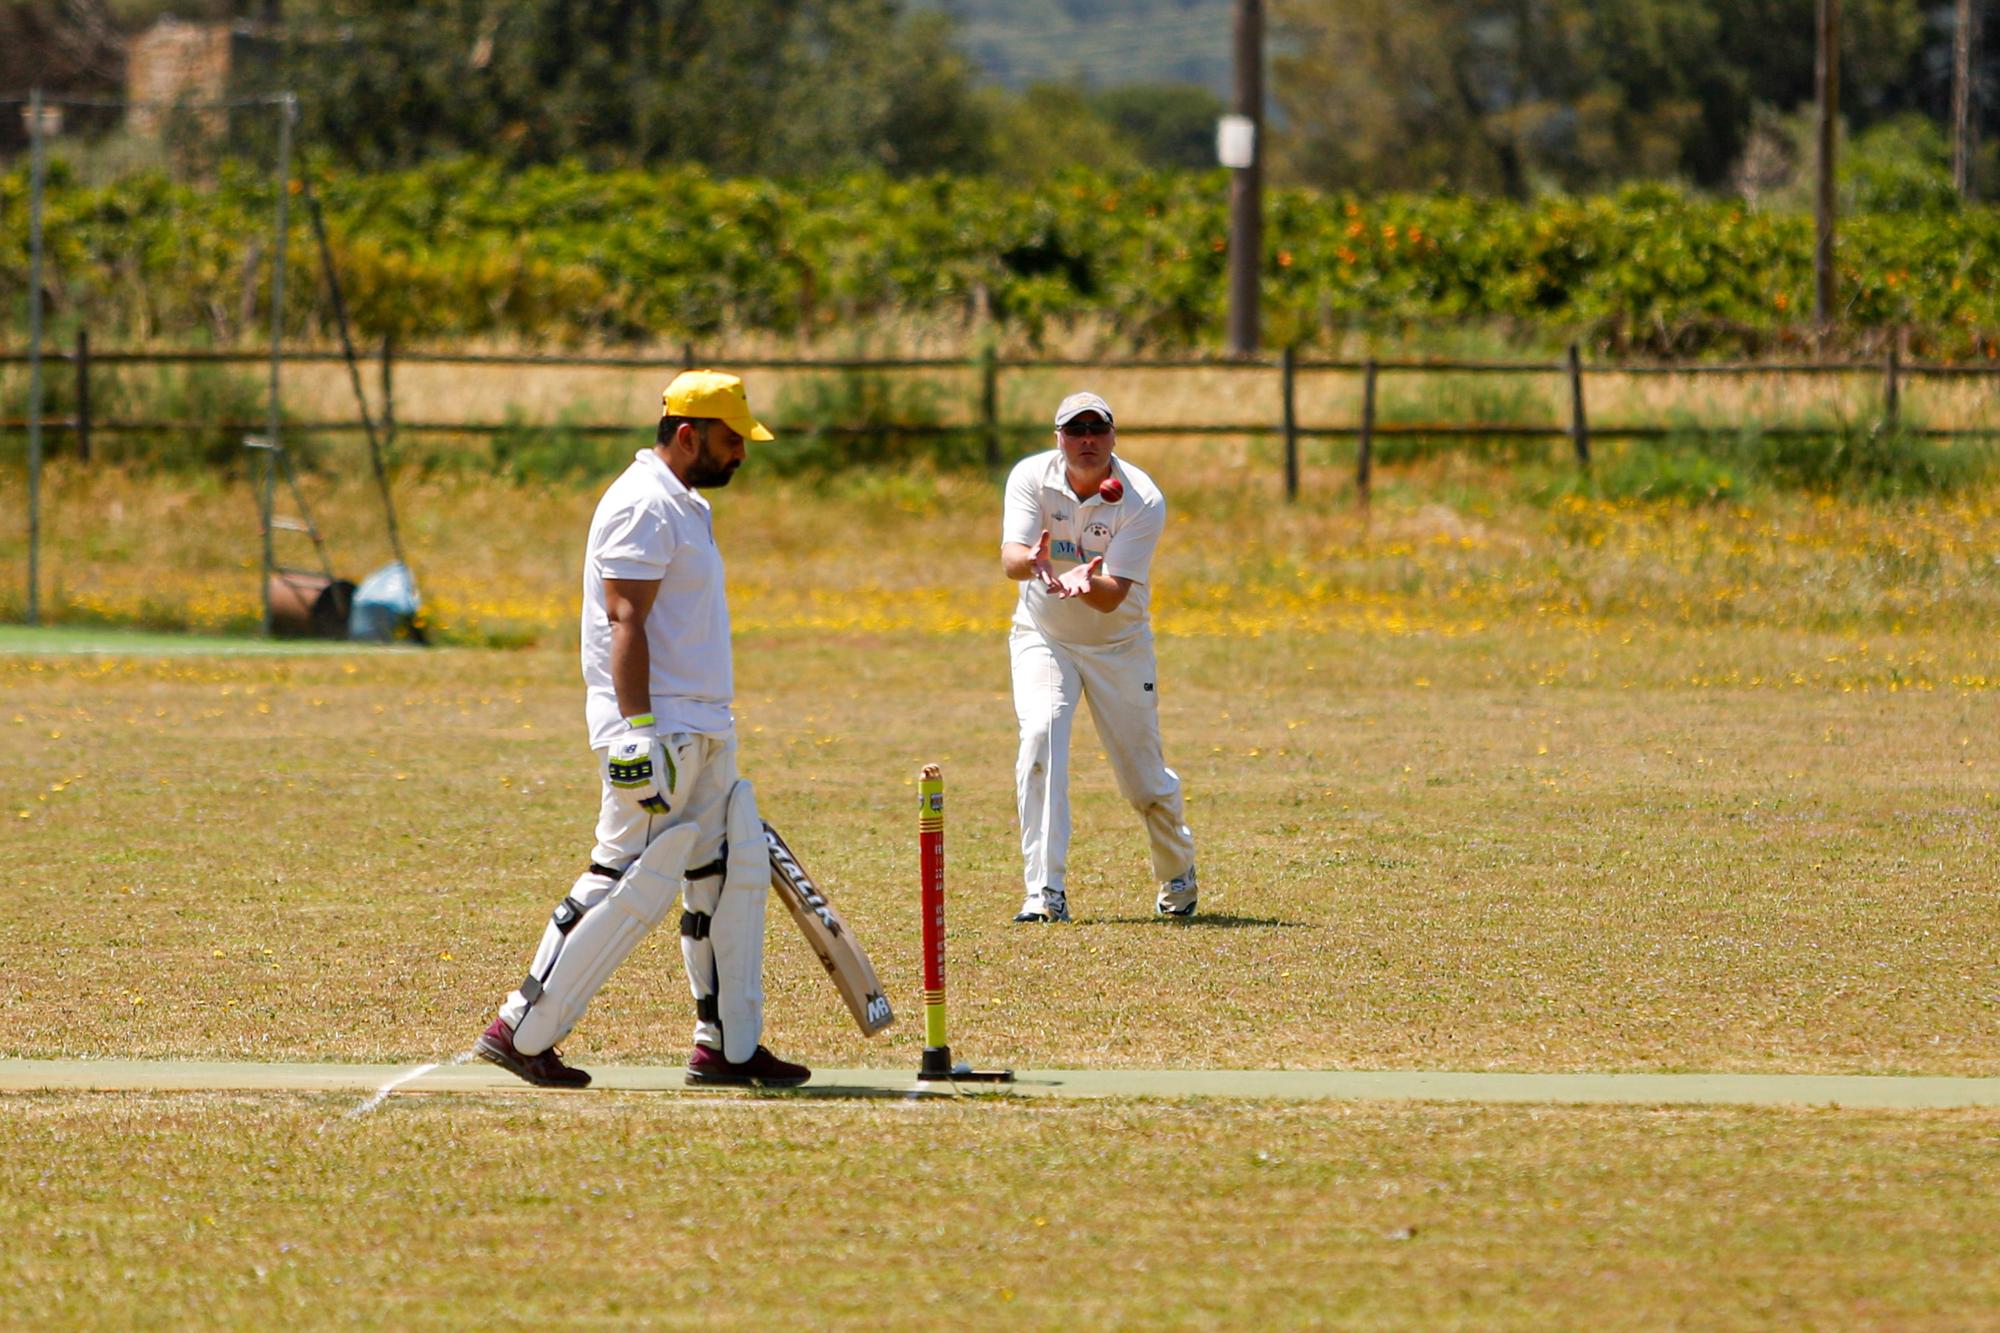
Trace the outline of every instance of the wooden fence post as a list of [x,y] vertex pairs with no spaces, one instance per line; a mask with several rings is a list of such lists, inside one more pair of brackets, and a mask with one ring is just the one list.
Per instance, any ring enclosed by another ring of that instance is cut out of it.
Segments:
[[986,469],[990,472],[996,472],[1001,464],[1001,454],[998,423],[997,392],[998,371],[997,358],[993,345],[989,342],[981,347],[978,361],[981,381],[980,424]]
[[1356,486],[1359,504],[1365,509],[1370,504],[1372,480],[1372,440],[1375,422],[1378,367],[1375,359],[1371,357],[1365,362],[1361,427],[1357,450]]
[[89,354],[88,330],[79,328],[76,336],[75,355],[75,438],[78,455],[83,462],[90,463],[92,455]]
[[1571,401],[1570,434],[1576,459],[1579,466],[1586,469],[1590,466],[1590,446],[1583,385],[1583,379],[1579,348],[1575,342],[1568,347],[1567,364]]
[[1899,350],[1897,340],[1892,336],[1887,355],[1884,383],[1884,424],[1888,430],[1893,431],[1899,426],[1900,401]]
[[1296,501],[1299,489],[1299,467],[1297,426],[1295,397],[1296,347],[1288,343],[1283,351],[1281,360],[1284,446],[1285,490],[1287,501]]

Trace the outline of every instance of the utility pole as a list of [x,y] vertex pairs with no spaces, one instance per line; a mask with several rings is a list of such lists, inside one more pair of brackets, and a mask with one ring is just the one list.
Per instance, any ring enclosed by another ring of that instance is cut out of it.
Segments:
[[1954,17],[1952,107],[1953,179],[1955,188],[1961,199],[1970,199],[1972,191],[1973,117],[1972,57],[1977,35],[1978,16],[1973,0],[1956,0]]
[[1816,187],[1815,320],[1822,334],[1830,331],[1835,319],[1835,288],[1834,267],[1836,206],[1835,187],[1836,129],[1838,123],[1839,93],[1838,64],[1840,15],[1839,0],[1817,0],[1817,50],[1816,77],[1818,104],[1818,173]]
[[[1263,0],[1236,0],[1234,19],[1234,114],[1226,119],[1218,138],[1226,166],[1231,166],[1230,205],[1228,342],[1232,354],[1251,357],[1260,350],[1259,289],[1261,266],[1263,59]],[[1230,148],[1243,149],[1242,138],[1248,137],[1247,151],[1231,157]],[[1233,121],[1235,144],[1230,143]]]

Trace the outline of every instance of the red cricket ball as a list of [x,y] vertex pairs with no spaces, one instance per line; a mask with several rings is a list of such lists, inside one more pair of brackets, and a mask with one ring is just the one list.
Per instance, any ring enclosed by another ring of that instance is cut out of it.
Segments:
[[1122,484],[1114,475],[1104,479],[1100,484],[1098,491],[1099,496],[1107,503],[1115,504],[1121,501],[1124,491]]

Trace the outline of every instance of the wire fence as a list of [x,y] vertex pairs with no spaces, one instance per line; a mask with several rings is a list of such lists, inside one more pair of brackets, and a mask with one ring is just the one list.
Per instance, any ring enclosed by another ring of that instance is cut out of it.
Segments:
[[[1923,380],[1982,380],[2000,390],[2000,364],[1904,363],[1893,348],[1881,361],[1675,363],[1586,361],[1574,344],[1561,360],[1318,359],[1288,351],[1269,359],[1208,356],[1127,359],[1002,357],[812,358],[739,356],[699,351],[691,345],[681,348],[680,365],[726,365],[732,369],[885,376],[953,372],[971,377],[971,398],[954,426],[931,421],[878,421],[863,425],[797,424],[825,435],[890,430],[905,435],[977,433],[990,468],[1001,466],[1004,439],[1039,423],[1010,419],[1001,412],[1003,380],[1010,375],[1056,371],[1200,371],[1276,380],[1276,418],[1121,422],[1121,437],[1262,436],[1281,440],[1286,497],[1299,496],[1301,441],[1350,438],[1354,443],[1354,479],[1360,500],[1369,498],[1376,441],[1398,437],[1497,438],[1567,442],[1578,467],[1589,467],[1593,442],[1725,433],[1726,428],[1675,421],[1592,423],[1590,382],[1615,377],[1842,379],[1874,382],[1868,427],[1937,439],[1985,439],[2000,435],[1993,424],[1942,426],[1903,419],[1904,389]],[[268,421],[190,421],[94,414],[93,376],[126,366],[273,365],[271,351],[94,350],[85,331],[68,348],[45,349],[40,360],[68,374],[70,415],[40,420],[0,417],[0,431],[42,430],[65,437],[76,456],[88,460],[99,435],[193,430],[252,433],[268,430]],[[396,367],[434,366],[489,370],[525,369],[661,371],[675,368],[661,357],[396,351],[386,342],[372,355],[379,414],[286,422],[287,431],[320,434],[382,430],[388,435],[490,435],[521,428],[517,421],[406,419],[396,411]],[[1553,420],[1385,419],[1379,409],[1383,381],[1447,375],[1548,378],[1567,412]],[[1320,419],[1300,411],[1301,384],[1330,376],[1358,382],[1359,415],[1346,419]],[[355,364],[351,350],[282,349],[275,360],[286,365]],[[560,429],[579,436],[631,434],[634,422],[565,421]],[[1771,436],[1825,434],[1825,426],[1775,424],[1757,428]],[[0,366],[27,364],[29,353],[0,353]]]
[[[283,456],[279,448],[282,320],[296,99],[290,92],[243,98],[200,96],[182,69],[167,81],[185,95],[160,99],[79,97],[33,89],[25,96],[0,93],[0,107],[19,107],[27,133],[30,179],[28,204],[27,353],[10,359],[29,366],[25,417],[20,426],[27,439],[27,622],[39,622],[42,432],[68,430],[87,457],[92,429],[89,410],[91,356],[86,333],[78,333],[75,353],[66,358],[47,349],[44,330],[48,292],[44,218],[52,144],[61,139],[70,168],[85,176],[144,167],[173,179],[213,186],[224,159],[268,170],[272,216],[268,293],[270,336],[266,350],[248,358],[268,368],[264,420],[229,424],[238,433],[258,432],[270,445],[263,456],[259,491],[266,571],[271,569],[272,502]],[[71,418],[44,419],[43,377],[48,362],[73,361],[80,404]],[[255,294],[254,265],[242,275],[247,294]],[[245,325],[254,317],[255,302],[242,302]]]

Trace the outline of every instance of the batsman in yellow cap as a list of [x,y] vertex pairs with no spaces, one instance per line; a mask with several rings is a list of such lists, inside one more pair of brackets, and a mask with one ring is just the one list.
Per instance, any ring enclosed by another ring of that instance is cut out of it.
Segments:
[[730,631],[723,567],[704,490],[725,487],[746,457],[747,443],[774,438],[752,415],[739,377],[700,369],[681,374],[666,387],[655,445],[641,451],[601,498],[592,520],[584,562],[581,651],[589,735],[603,785],[590,864],[553,910],[526,977],[475,1044],[478,1055],[540,1086],[583,1087],[590,1075],[565,1063],[555,1050],[613,970],[685,894],[678,930],[696,1013],[689,1083],[781,1087],[803,1084],[810,1070],[778,1058],[761,1043],[763,939],[772,868],[753,789],[738,776]]

